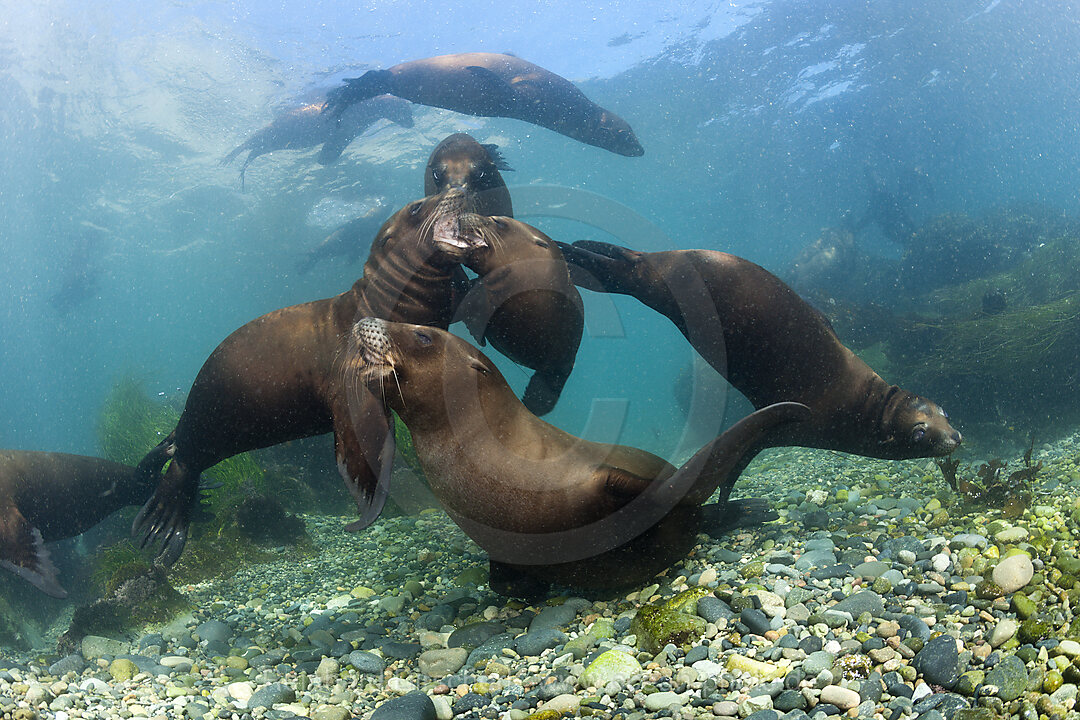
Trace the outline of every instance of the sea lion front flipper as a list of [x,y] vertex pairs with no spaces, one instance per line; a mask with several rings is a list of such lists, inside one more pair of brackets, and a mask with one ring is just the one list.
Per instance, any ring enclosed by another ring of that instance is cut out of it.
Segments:
[[493,99],[504,109],[513,108],[519,101],[513,86],[491,70],[480,66],[468,66],[464,69],[482,86],[482,91],[487,98]]
[[492,313],[487,292],[479,278],[466,278],[460,287],[462,300],[457,304],[453,322],[462,321],[478,345],[482,347],[486,345],[486,332]]
[[319,164],[324,166],[332,164],[337,161],[353,138],[351,134],[342,132],[335,132],[328,140],[324,142],[320,151],[316,159]]
[[652,481],[651,480],[617,467],[608,465],[603,465],[598,468],[598,472],[606,474],[605,489],[612,494],[628,497],[635,497],[645,491]]
[[695,479],[685,497],[686,501],[695,504],[703,504],[719,487],[720,491],[719,503],[726,502],[732,488],[742,471],[761,448],[759,444],[766,433],[779,425],[807,420],[811,413],[809,407],[800,403],[783,402],[769,405],[746,416],[700,450],[673,475],[669,483],[676,484],[678,476],[688,474]]
[[564,374],[536,371],[526,386],[522,399],[523,404],[535,415],[542,416],[553,410],[560,396],[568,376]]
[[572,244],[556,241],[568,265],[571,280],[576,286],[597,292],[627,293],[627,280],[631,279],[634,266],[641,253],[607,243],[591,241],[578,241]]
[[340,474],[356,503],[360,518],[344,527],[347,531],[354,532],[364,529],[379,516],[388,496],[395,451],[395,440],[389,414],[369,391],[360,388],[361,397],[349,408],[334,409],[335,454]]
[[8,570],[22,578],[52,597],[65,598],[67,593],[60,585],[57,578],[57,571],[44,544],[40,531],[29,523],[13,503],[0,510],[0,568]]

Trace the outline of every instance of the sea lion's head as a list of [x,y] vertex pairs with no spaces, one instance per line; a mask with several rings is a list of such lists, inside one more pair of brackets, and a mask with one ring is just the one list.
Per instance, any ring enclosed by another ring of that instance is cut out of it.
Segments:
[[468,134],[457,133],[447,137],[433,150],[425,169],[425,194],[430,195],[457,190],[464,194],[464,206],[466,211],[487,215],[494,214],[512,214],[509,195],[500,171],[512,170],[503,159],[496,145],[479,143]]
[[459,262],[465,253],[486,244],[484,237],[461,222],[463,211],[463,199],[460,191],[431,196],[409,203],[392,216],[381,228],[372,245],[372,255],[395,251],[405,255],[414,255],[419,251],[442,264]]
[[624,156],[637,157],[644,155],[644,150],[630,126],[627,122],[617,115],[609,111],[604,110],[597,114],[591,127],[586,127],[580,134],[572,134],[568,128],[567,133],[579,140]]
[[902,459],[945,456],[958,448],[962,441],[961,433],[950,425],[946,411],[930,400],[893,386],[890,397],[887,403],[883,420],[887,430],[886,438],[882,443],[883,457],[891,459]]
[[[408,423],[430,421],[436,423],[447,407],[459,407],[469,401],[463,397],[454,399],[455,392],[476,392],[477,384],[495,381],[505,385],[505,381],[493,363],[477,349],[457,336],[435,327],[392,322],[370,317],[354,322],[348,338],[345,359],[347,385],[354,388],[358,383],[365,385]],[[466,375],[475,375],[476,383],[462,381]]]

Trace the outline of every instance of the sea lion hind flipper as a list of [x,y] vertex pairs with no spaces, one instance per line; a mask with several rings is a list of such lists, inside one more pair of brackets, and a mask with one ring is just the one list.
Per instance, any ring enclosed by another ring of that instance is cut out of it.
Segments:
[[497,144],[492,143],[480,144],[487,152],[492,162],[497,169],[504,172],[515,170],[507,162]]
[[369,526],[380,514],[388,496],[396,446],[393,429],[388,415],[371,395],[370,402],[363,402],[356,420],[362,424],[363,436],[359,435],[350,419],[351,413],[342,417],[335,412],[335,453],[340,474],[356,503],[360,517],[344,527],[348,532],[357,532]]
[[31,525],[13,504],[0,511],[0,567],[17,575],[52,597],[65,598],[68,594],[59,583],[57,577],[57,571],[44,544],[40,531]]
[[791,402],[781,402],[764,407],[743,418],[701,449],[672,476],[668,483],[677,484],[677,476],[688,473],[695,479],[685,497],[687,503],[702,504],[719,488],[720,492],[719,502],[725,502],[741,472],[762,448],[761,442],[766,434],[779,425],[807,420],[812,412],[805,404]]
[[[153,494],[140,510],[133,521],[131,533],[133,537],[140,538],[139,547],[158,546],[157,561],[165,566],[173,564],[180,556],[186,543],[190,515],[199,499],[199,473],[193,473],[173,456],[172,462],[158,481]],[[171,436],[152,450],[139,464],[137,473],[153,473],[155,465],[159,471],[166,460],[175,454],[176,449]]]
[[327,98],[322,110],[323,113],[328,113],[336,119],[351,105],[384,94],[392,94],[392,73],[386,70],[372,70],[359,77],[345,79],[343,85],[333,89],[327,93]]
[[739,528],[751,527],[778,519],[779,515],[765,499],[759,498],[743,498],[722,503],[712,503],[702,506],[702,530],[713,537],[718,537],[729,531]]
[[626,280],[631,278],[634,264],[640,253],[607,243],[591,241],[578,241],[572,244],[555,241],[568,265],[571,280],[576,286],[597,292],[609,292],[620,293],[625,292]]

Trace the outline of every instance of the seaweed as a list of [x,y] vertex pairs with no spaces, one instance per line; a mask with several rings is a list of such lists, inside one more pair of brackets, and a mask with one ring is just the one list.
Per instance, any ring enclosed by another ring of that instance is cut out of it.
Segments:
[[967,477],[958,473],[960,462],[948,457],[936,461],[946,482],[965,504],[999,508],[1006,519],[1016,519],[1031,505],[1033,497],[1032,485],[1037,474],[1042,468],[1042,461],[1032,464],[1031,459],[1034,444],[1034,439],[1023,455],[1023,467],[1003,477],[1007,463],[998,457],[980,465],[972,474],[972,467],[968,467]]
[[[99,440],[104,457],[112,461],[135,465],[176,426],[181,414],[168,403],[151,397],[140,380],[132,376],[125,376],[117,380],[104,401],[98,423]],[[203,476],[208,482],[203,494],[209,500],[210,508],[215,514],[233,498],[239,496],[244,485],[260,490],[264,482],[264,472],[250,453],[242,453],[225,459],[204,471]]]
[[397,452],[414,474],[426,482],[426,478],[413,444],[411,433],[401,419],[396,413],[392,413],[394,428],[394,433]]

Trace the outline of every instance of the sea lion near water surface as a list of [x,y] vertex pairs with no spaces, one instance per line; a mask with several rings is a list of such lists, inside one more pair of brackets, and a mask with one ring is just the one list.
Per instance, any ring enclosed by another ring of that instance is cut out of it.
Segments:
[[336,118],[354,103],[382,94],[389,94],[412,102],[476,116],[515,118],[541,126],[580,141],[625,156],[642,156],[644,150],[626,121],[592,102],[568,80],[534,64],[508,54],[482,53],[461,53],[406,62],[383,70],[371,70],[360,77],[345,80],[345,85],[329,91],[325,111]]
[[[569,278],[568,268],[557,245],[539,230],[512,219],[511,198],[499,170],[510,170],[493,145],[482,145],[466,133],[458,133],[443,139],[431,154],[425,170],[425,195],[458,188],[463,199],[462,223],[475,222],[482,233],[485,224],[497,226],[499,241],[471,249],[463,258],[463,264],[478,275],[468,289],[454,319],[463,321],[481,347],[488,342],[510,360],[536,371],[527,386],[523,400],[531,412],[541,416],[552,410],[574,365],[584,326],[583,308],[578,291]],[[490,221],[478,216],[492,216]]]
[[142,504],[151,494],[153,485],[148,475],[131,466],[87,456],[48,452],[0,450],[0,567],[9,570],[49,595],[62,598],[68,595],[58,582],[57,572],[43,543],[74,537],[90,529],[121,508]]
[[[781,403],[755,412],[715,439],[678,470],[656,455],[630,447],[583,441],[539,419],[523,406],[492,362],[463,339],[434,328],[366,318],[354,324],[345,361],[346,385],[378,391],[409,428],[416,453],[434,492],[452,519],[491,556],[493,589],[516,595],[530,580],[598,588],[615,587],[645,580],[687,554],[704,519],[730,524],[764,512],[761,501],[728,501],[730,490],[761,435],[773,427],[805,418],[810,410],[796,403]],[[719,488],[719,502],[705,511],[699,506]]]
[[961,435],[949,424],[946,413],[933,402],[885,381],[840,341],[826,318],[771,273],[751,262],[726,253],[707,250],[684,250],[644,253],[601,242],[583,241],[561,247],[579,287],[631,296],[664,315],[676,325],[699,354],[758,409],[782,400],[801,402],[813,411],[807,420],[771,429],[763,439],[763,447],[782,445],[817,447],[882,459],[905,459],[948,455],[961,444]]
[[414,127],[410,105],[402,99],[390,96],[372,98],[352,106],[338,118],[331,118],[322,113],[323,103],[308,104],[290,110],[276,117],[266,126],[221,159],[221,165],[229,164],[240,152],[249,151],[240,171],[241,184],[244,188],[246,168],[258,156],[282,149],[305,149],[322,144],[316,161],[323,165],[332,164],[338,159],[350,142],[377,121],[384,118],[404,127]]
[[463,252],[484,239],[461,232],[454,215],[443,212],[444,197],[435,196],[408,204],[387,221],[375,238],[361,278],[348,291],[334,297],[280,309],[257,318],[232,333],[210,355],[194,381],[178,424],[169,436],[142,462],[158,471],[171,457],[171,463],[133,523],[132,534],[142,536],[143,545],[161,543],[161,560],[169,565],[182,553],[191,513],[196,504],[200,472],[232,454],[333,431],[339,468],[358,505],[361,518],[349,527],[357,530],[374,520],[383,506],[394,447],[390,423],[380,400],[370,395],[352,399],[353,421],[340,382],[340,349],[355,317],[368,315],[448,327],[460,285],[458,260]]

